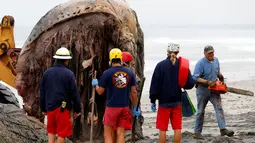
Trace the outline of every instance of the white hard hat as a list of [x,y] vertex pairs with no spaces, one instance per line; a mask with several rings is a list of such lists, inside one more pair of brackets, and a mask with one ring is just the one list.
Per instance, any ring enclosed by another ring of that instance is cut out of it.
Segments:
[[72,56],[71,58],[70,53],[68,49],[64,47],[61,47],[61,48],[57,50],[55,56],[54,54],[53,58],[58,59],[72,59]]
[[180,45],[179,44],[169,43],[168,44],[167,52],[179,52]]

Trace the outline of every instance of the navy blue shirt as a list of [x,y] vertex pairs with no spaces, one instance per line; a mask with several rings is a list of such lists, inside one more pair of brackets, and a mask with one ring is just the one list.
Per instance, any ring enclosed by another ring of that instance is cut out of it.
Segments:
[[130,102],[130,94],[131,86],[136,86],[136,80],[134,74],[130,69],[120,66],[115,66],[105,71],[101,77],[98,85],[101,87],[105,88],[107,92],[107,95],[106,106],[111,107],[125,107],[129,106]]
[[[150,89],[150,97],[151,103],[155,103],[155,102],[158,98],[159,102],[159,106],[164,107],[173,107],[177,106],[182,103],[181,102],[181,88],[180,88],[178,83],[179,69],[179,59],[177,59],[175,65],[172,64],[169,57],[166,58],[166,59],[158,63],[156,66],[152,77]],[[192,89],[194,86],[195,82],[192,77],[192,76],[189,70],[188,79],[184,87],[184,89]]]
[[73,101],[74,105],[74,112],[78,113],[81,111],[80,98],[78,94],[77,87],[75,81],[75,77],[72,71],[65,67],[64,65],[60,64],[55,64],[44,72],[41,82],[40,87],[40,107],[43,113],[44,112],[48,112],[53,110],[61,106],[63,100],[67,102],[66,108],[70,110],[72,109],[72,106],[71,101]]

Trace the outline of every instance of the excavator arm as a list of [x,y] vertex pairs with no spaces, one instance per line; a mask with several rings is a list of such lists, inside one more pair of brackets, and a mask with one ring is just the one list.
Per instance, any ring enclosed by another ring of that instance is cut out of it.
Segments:
[[6,83],[15,88],[17,88],[15,86],[16,66],[17,62],[19,53],[21,49],[17,48],[15,48],[14,33],[14,18],[11,16],[4,16],[2,19],[0,26],[0,80],[1,80]]

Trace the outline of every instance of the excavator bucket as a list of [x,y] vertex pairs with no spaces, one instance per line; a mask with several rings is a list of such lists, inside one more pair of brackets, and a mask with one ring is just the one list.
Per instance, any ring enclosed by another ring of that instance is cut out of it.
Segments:
[[1,68],[0,76],[1,74],[0,79],[0,81],[2,81],[15,88],[16,88],[15,85],[15,76],[9,68],[5,66],[1,60],[0,61],[0,70]]
[[14,33],[14,18],[11,16],[4,16],[0,24],[0,80],[15,88],[17,88],[15,86],[16,66],[17,62],[19,53],[21,50],[22,49],[15,48]]

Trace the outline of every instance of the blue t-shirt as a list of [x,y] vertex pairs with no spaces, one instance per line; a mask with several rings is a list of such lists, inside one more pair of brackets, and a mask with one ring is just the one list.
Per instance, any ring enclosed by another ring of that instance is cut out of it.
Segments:
[[217,76],[220,71],[220,66],[218,58],[214,57],[214,60],[210,62],[211,61],[208,61],[205,57],[201,59],[196,63],[194,71],[193,78],[195,80],[200,77],[206,80],[216,81],[217,80]]
[[107,92],[107,98],[106,105],[109,107],[125,107],[129,106],[130,102],[129,98],[131,87],[132,86],[136,86],[136,81],[135,77],[133,73],[130,69],[120,66],[114,66],[116,67],[111,67],[111,68],[105,71],[101,77],[98,85],[101,87],[105,88]]
[[[201,59],[200,59],[195,66],[194,72],[193,74],[193,78],[195,81],[199,78],[202,78],[206,80],[215,81],[217,80],[217,75],[219,74],[220,70],[220,66],[218,58],[214,57],[214,60],[210,62],[205,57]],[[208,96],[211,92],[208,89],[208,87],[201,84],[198,84],[198,86],[196,92],[198,94],[204,94],[202,95],[208,94]]]

